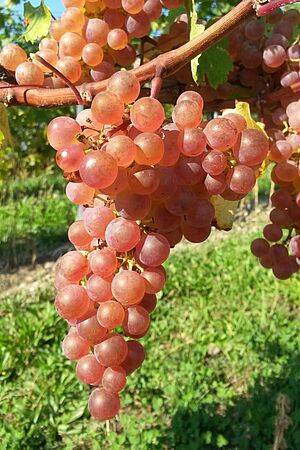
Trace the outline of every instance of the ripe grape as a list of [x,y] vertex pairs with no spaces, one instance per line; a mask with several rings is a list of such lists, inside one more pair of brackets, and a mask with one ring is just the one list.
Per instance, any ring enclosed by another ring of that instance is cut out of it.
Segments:
[[236,127],[233,122],[225,118],[217,118],[210,120],[204,129],[204,133],[210,146],[216,150],[226,150],[232,147],[236,143],[238,135],[238,131]]
[[151,199],[149,195],[140,195],[136,193],[131,190],[125,190],[118,194],[117,194],[115,202],[116,209],[121,216],[127,219],[132,220],[141,220],[147,216],[150,211],[151,207]]
[[128,351],[127,344],[123,336],[119,335],[115,333],[111,333],[106,335],[104,339],[98,344],[94,348],[94,353],[96,358],[101,365],[108,367],[117,366],[121,364],[125,359],[127,355]]
[[103,374],[105,370],[105,367],[100,365],[93,354],[88,355],[84,356],[78,360],[76,367],[76,374],[79,380],[86,384],[94,385],[101,384]]
[[141,275],[145,280],[145,292],[148,294],[155,294],[162,290],[165,284],[166,280],[166,275],[164,269],[161,267],[155,267],[151,268],[146,268],[141,274]]
[[135,145],[136,143],[137,149],[135,160],[138,164],[155,165],[159,163],[163,157],[164,153],[164,144],[162,139],[156,133],[140,133],[134,140]]
[[150,20],[147,14],[142,10],[139,13],[132,15],[127,16],[125,20],[125,28],[130,38],[141,38],[146,35],[148,34],[150,27]]
[[117,268],[117,259],[116,255],[114,251],[106,247],[95,250],[90,253],[89,259],[90,267],[93,273],[102,277],[106,278],[110,276],[114,273]]
[[113,92],[119,96],[125,104],[131,103],[137,99],[139,95],[140,91],[140,84],[137,78],[132,73],[124,71],[120,71],[111,76],[108,82],[107,90]]
[[106,391],[114,393],[118,393],[119,392],[125,387],[126,383],[126,372],[121,366],[117,366],[115,367],[108,367],[105,371],[102,378],[102,384]]
[[68,359],[73,360],[79,360],[83,357],[89,353],[90,343],[84,339],[80,337],[76,329],[71,328],[69,332],[65,337],[62,344],[62,349],[64,354]]
[[66,278],[70,280],[75,282],[80,280],[89,273],[89,265],[87,260],[80,251],[71,251],[62,256],[60,260],[59,265],[62,275]]
[[93,116],[100,122],[106,124],[115,124],[121,121],[124,113],[124,105],[120,97],[113,93],[108,91],[104,92],[101,92],[94,97],[91,108]]
[[105,149],[107,153],[111,155],[115,159],[118,166],[128,168],[126,167],[130,166],[136,157],[137,152],[137,148],[134,142],[128,136],[122,135],[118,135],[111,138],[107,144]]
[[138,304],[148,311],[149,314],[155,310],[157,302],[157,299],[155,294],[148,294],[146,293],[143,298],[141,302]]
[[122,325],[125,333],[126,334],[132,337],[138,336],[145,333],[148,329],[150,324],[150,317],[148,311],[138,304],[137,306],[129,307],[126,311],[124,320]]
[[80,125],[76,121],[70,117],[65,116],[61,116],[52,120],[49,124],[47,130],[47,137],[50,145],[56,150],[60,150],[68,145],[74,144],[78,144],[78,141],[76,141],[76,136],[80,133],[81,129]]
[[267,47],[266,47],[263,53],[263,61],[266,65],[267,66],[273,68],[277,68],[281,66],[284,62],[286,58],[286,53],[284,49],[284,48],[279,45],[271,45]]
[[109,31],[107,38],[107,42],[110,48],[114,50],[121,50],[125,48],[128,43],[128,36],[126,32],[122,29],[118,28],[112,29],[114,30]]
[[268,242],[264,239],[262,238],[258,238],[251,242],[251,251],[255,256],[260,257],[267,255],[268,252],[270,247]]
[[146,266],[153,267],[157,267],[163,264],[168,257],[170,252],[170,248],[169,244],[167,240],[162,234],[150,232],[148,235],[141,239],[136,248],[135,256]]
[[55,300],[55,305],[58,312],[63,318],[67,320],[72,319],[76,319],[83,315],[87,311],[89,307],[89,300],[88,295],[85,288],[81,286],[74,284],[70,284],[61,289],[58,293]]
[[251,166],[255,166],[262,163],[262,161],[266,158],[269,148],[268,139],[264,133],[256,129],[246,129],[242,131],[240,140],[234,148],[234,154],[239,163],[244,165]]
[[90,299],[95,302],[104,302],[112,299],[113,296],[112,291],[112,277],[104,278],[95,274],[94,274],[87,280],[87,292]]
[[69,182],[66,187],[66,194],[70,201],[78,205],[82,205],[89,204],[92,200],[94,196],[95,192],[95,190],[83,183],[77,183]]
[[98,65],[102,63],[103,57],[103,51],[100,45],[96,43],[88,43],[83,47],[82,52],[82,60],[88,65],[93,67]]
[[77,329],[78,333],[81,337],[89,342],[93,345],[95,345],[101,342],[103,338],[106,334],[107,329],[99,324],[101,323],[98,322],[96,314],[92,316],[83,321],[82,321],[77,325]]
[[145,351],[143,345],[138,342],[139,341],[133,340],[129,340],[128,342],[127,340],[128,353],[125,359],[121,365],[125,370],[127,375],[129,375],[135,371],[138,367],[140,367],[143,362],[145,358]]
[[126,252],[132,250],[136,246],[140,239],[140,231],[139,227],[136,222],[125,219],[120,216],[109,223],[106,229],[105,234],[105,239],[109,247],[118,252]]
[[213,150],[209,152],[208,152],[202,161],[202,166],[205,171],[206,172],[210,175],[213,176],[220,175],[224,170],[227,166],[227,158],[225,154],[219,150]]
[[6,69],[12,71],[16,71],[17,67],[21,64],[26,62],[27,58],[26,52],[19,46],[16,44],[6,44],[2,49],[0,53],[0,64]]
[[180,150],[185,156],[192,157],[197,156],[203,153],[205,149],[207,142],[206,138],[202,130],[198,128],[187,128],[179,132],[178,139],[178,145]]
[[130,188],[135,192],[141,195],[147,195],[151,194],[156,191],[159,185],[160,181],[159,176],[159,172],[154,168],[150,166],[144,165],[135,165],[129,170],[128,175],[128,180]]
[[84,145],[79,143],[77,144],[70,144],[57,151],[56,156],[56,162],[58,166],[63,170],[67,172],[72,172],[78,170],[81,162],[85,154],[84,151]]
[[15,77],[18,84],[21,85],[34,85],[43,86],[44,82],[44,75],[42,69],[32,62],[23,62],[17,66],[15,73]]
[[112,283],[112,291],[114,298],[118,301],[123,305],[127,306],[136,304],[140,302],[143,297],[145,293],[145,284],[144,280],[139,273],[129,270],[122,270],[113,277]]
[[110,186],[114,182],[116,178],[118,173],[118,169],[117,164],[114,158],[110,155],[102,151],[92,151],[84,156],[82,160],[80,165],[79,172],[83,182],[89,186],[95,188],[101,189]]
[[279,241],[282,237],[283,234],[280,226],[275,224],[269,224],[265,226],[263,230],[263,234],[264,236],[268,241],[275,242]]
[[173,122],[175,123],[179,130],[183,130],[187,128],[194,128],[198,126],[201,121],[202,117],[202,110],[198,103],[194,101],[190,100],[181,100],[174,108],[172,115]]
[[80,63],[75,59],[74,58],[69,56],[65,56],[65,57],[60,58],[57,64],[56,65],[57,70],[63,74],[70,82],[75,83],[79,80],[82,74],[82,71]]
[[124,309],[122,305],[116,301],[112,300],[113,301],[108,301],[101,303],[97,311],[97,319],[100,324],[104,327],[108,329],[112,329],[118,326],[123,322],[125,315]]
[[107,390],[100,388],[95,388],[90,395],[88,405],[91,416],[99,420],[108,420],[114,417],[118,412],[120,408],[120,400],[118,395],[107,391]]
[[237,165],[228,173],[227,178],[228,187],[234,192],[238,194],[245,194],[251,191],[255,185],[256,181],[255,173],[251,168],[244,165]]
[[90,18],[87,22],[87,23],[84,30],[84,37],[87,43],[96,43],[100,46],[103,47],[106,45],[107,41],[107,37],[109,32],[109,28],[107,24],[104,20],[97,18]]
[[83,217],[85,225],[87,231],[92,237],[100,239],[104,239],[105,231],[107,226],[115,217],[113,211],[109,208],[103,205],[95,207],[86,209]]
[[164,120],[165,116],[163,107],[159,101],[153,98],[149,97],[145,97],[138,100],[134,103],[130,111],[130,117],[131,121],[135,128],[142,132],[153,132],[157,130],[162,124]]

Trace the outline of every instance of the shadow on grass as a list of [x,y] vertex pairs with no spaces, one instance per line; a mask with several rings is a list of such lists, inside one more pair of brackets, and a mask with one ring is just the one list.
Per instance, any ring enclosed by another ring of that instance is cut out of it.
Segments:
[[[196,411],[188,408],[179,408],[173,417],[171,426],[161,441],[162,448],[181,450],[217,450],[221,448],[228,450],[300,450],[300,355],[296,354],[283,365],[279,374],[266,379],[259,378],[250,386],[246,395],[235,399],[230,406],[226,408],[217,403],[209,404],[202,403]],[[281,438],[284,429],[285,444]],[[270,349],[270,357],[275,349]],[[275,433],[277,437],[277,444],[275,444]]]

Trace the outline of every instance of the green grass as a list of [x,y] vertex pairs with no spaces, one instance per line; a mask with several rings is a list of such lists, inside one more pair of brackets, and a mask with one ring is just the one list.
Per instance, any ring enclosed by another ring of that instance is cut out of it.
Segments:
[[[188,450],[271,450],[274,439],[274,422],[276,414],[276,400],[281,392],[289,397],[292,424],[285,433],[288,450],[300,449],[300,361],[299,356],[300,292],[299,279],[293,278],[284,282],[276,281],[270,272],[261,269],[249,252],[249,244],[253,235],[233,233],[232,237],[224,240],[212,240],[200,247],[189,246],[174,252],[166,266],[169,275],[165,291],[159,298],[158,307],[152,315],[152,325],[148,336],[142,340],[146,348],[147,356],[143,366],[128,379],[128,384],[122,395],[122,411],[118,419],[110,421],[110,428],[89,418],[86,406],[89,389],[75,379],[74,364],[63,357],[60,344],[66,331],[66,325],[57,316],[53,306],[53,289],[45,288],[35,295],[23,293],[3,299],[0,308],[0,353],[2,357],[0,365],[1,390],[0,399],[0,448],[12,450],[96,449],[107,450],[160,450],[165,449]],[[208,348],[213,345],[217,354],[209,356]]]
[[19,180],[10,185],[10,190],[8,195],[0,203],[0,260],[9,266],[14,266],[28,263],[36,255],[41,255],[53,252],[57,246],[67,241],[67,231],[68,227],[74,220],[76,213],[76,206],[71,204],[66,197],[64,190],[66,183],[55,176],[49,175],[35,179]]

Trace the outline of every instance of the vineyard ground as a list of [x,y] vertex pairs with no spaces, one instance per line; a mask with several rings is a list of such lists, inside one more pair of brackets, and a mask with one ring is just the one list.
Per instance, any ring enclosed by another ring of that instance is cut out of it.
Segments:
[[[0,332],[0,352],[3,357],[0,363],[1,392],[0,397],[0,449],[19,450],[52,449],[151,450],[171,449],[182,450],[272,450],[275,433],[280,433],[285,413],[292,420],[284,434],[289,450],[300,449],[300,361],[299,357],[300,291],[299,281],[294,278],[284,282],[276,281],[271,274],[260,267],[249,251],[250,240],[259,234],[266,212],[247,218],[247,224],[240,220],[231,233],[220,233],[224,239],[219,239],[217,235],[201,246],[184,245],[174,252],[166,266],[169,275],[166,288],[159,299],[157,308],[153,314],[151,332],[144,340],[148,357],[142,367],[128,379],[128,385],[122,396],[123,408],[120,416],[109,424],[101,424],[89,419],[86,407],[88,389],[76,380],[73,363],[64,358],[59,346],[67,328],[53,308],[53,262],[37,264],[34,269],[27,267],[1,275]],[[57,218],[65,235],[66,214],[63,208]],[[282,405],[280,418],[276,409],[278,403]],[[53,223],[49,220],[43,224],[50,229]]]

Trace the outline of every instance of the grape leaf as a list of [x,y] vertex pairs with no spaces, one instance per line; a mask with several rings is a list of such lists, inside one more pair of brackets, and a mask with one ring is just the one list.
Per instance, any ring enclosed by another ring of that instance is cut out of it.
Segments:
[[215,209],[216,228],[220,230],[225,230],[227,231],[231,229],[234,221],[235,215],[238,205],[239,201],[230,201],[226,200],[219,195],[215,196],[211,196],[210,200],[213,205]]
[[233,64],[227,50],[228,44],[227,40],[223,39],[212,47],[205,51],[200,57],[197,69],[197,80],[194,80],[199,84],[204,83],[204,76],[206,76],[210,85],[216,89],[218,86],[226,81],[230,72],[233,68]]
[[[189,22],[190,32],[190,39],[192,39],[203,33],[206,27],[202,24],[197,24],[198,19],[198,17],[195,5],[195,1],[193,0],[185,0],[185,4],[188,18]],[[199,61],[201,54],[200,54],[191,60],[191,69],[193,78],[196,83],[198,83],[198,79],[197,72]]]
[[24,37],[27,42],[29,41],[34,43],[34,41],[46,36],[48,33],[51,20],[51,13],[49,8],[45,5],[44,0],[41,0],[41,4],[36,7],[32,6],[30,2],[24,3],[24,21],[27,27],[26,32],[20,37]]

